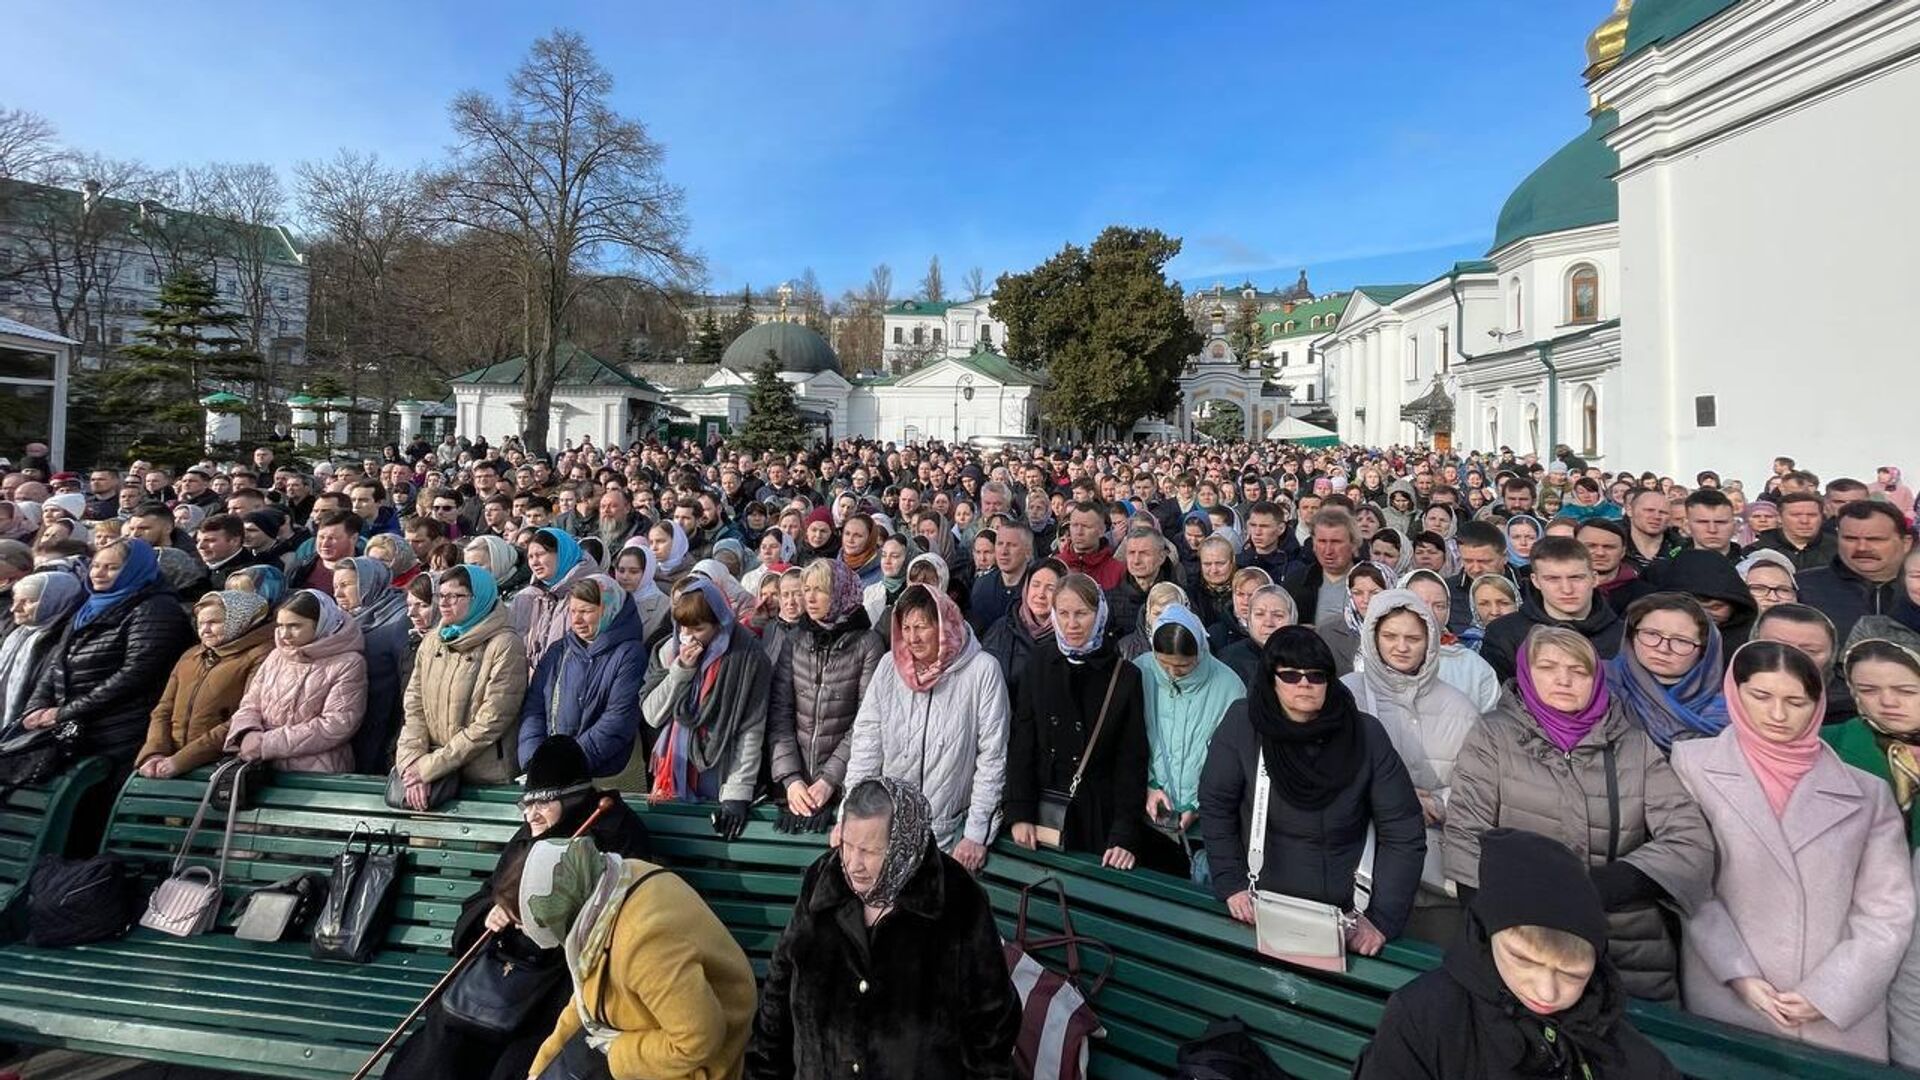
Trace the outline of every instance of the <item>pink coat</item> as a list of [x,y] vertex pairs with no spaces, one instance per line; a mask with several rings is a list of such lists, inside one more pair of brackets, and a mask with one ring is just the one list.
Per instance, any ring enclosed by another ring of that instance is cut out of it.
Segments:
[[351,740],[363,720],[367,693],[367,678],[362,631],[350,618],[339,631],[295,649],[276,647],[255,672],[231,721],[226,747],[229,752],[237,751],[248,732],[260,732],[262,758],[279,770],[332,773],[351,772],[354,762]]
[[[1888,1060],[1887,993],[1913,932],[1916,904],[1903,821],[1886,782],[1846,765],[1823,744],[1819,759],[1795,787],[1782,816],[1776,819],[1730,728],[1716,738],[1676,742],[1671,760],[1675,771],[1700,804],[1713,830],[1717,851],[1716,895],[1684,921],[1681,971],[1685,1006],[1689,1012],[1883,1062]],[[1827,1019],[1782,1032],[1738,998],[1727,982],[1745,976],[1763,976],[1777,989],[1805,995]]]

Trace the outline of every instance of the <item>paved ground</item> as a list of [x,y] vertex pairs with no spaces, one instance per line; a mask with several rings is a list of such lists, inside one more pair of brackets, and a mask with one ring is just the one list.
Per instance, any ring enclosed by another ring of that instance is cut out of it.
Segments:
[[0,1076],[5,1076],[9,1070],[18,1071],[24,1080],[254,1080],[247,1075],[184,1067],[144,1063],[127,1059],[73,1053],[68,1051],[45,1051],[26,1059],[0,1066]]

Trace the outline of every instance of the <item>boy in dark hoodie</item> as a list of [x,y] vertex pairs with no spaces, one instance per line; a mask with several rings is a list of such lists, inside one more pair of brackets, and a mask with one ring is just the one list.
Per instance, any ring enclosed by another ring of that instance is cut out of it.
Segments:
[[1374,1038],[1356,1066],[1355,1080],[1502,1080],[1539,1077],[1572,1080],[1678,1080],[1681,1074],[1624,1016],[1628,998],[1606,960],[1607,922],[1601,900],[1582,861],[1563,845],[1540,834],[1505,828],[1487,831],[1482,840],[1479,889],[1469,903],[1468,925],[1441,965],[1392,994]]

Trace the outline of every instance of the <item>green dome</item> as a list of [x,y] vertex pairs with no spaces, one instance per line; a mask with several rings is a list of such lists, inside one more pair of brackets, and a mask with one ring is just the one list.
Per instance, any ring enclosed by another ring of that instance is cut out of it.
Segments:
[[1521,239],[1619,220],[1618,191],[1612,175],[1619,169],[1619,157],[1603,140],[1618,124],[1617,113],[1607,109],[1595,116],[1588,130],[1553,154],[1515,189],[1500,213],[1491,253]]
[[746,331],[725,349],[720,366],[741,373],[753,373],[766,363],[770,351],[777,357],[779,371],[812,375],[824,372],[841,373],[838,357],[827,341],[816,332],[802,324],[776,321],[758,325]]
[[1634,55],[1647,48],[1664,44],[1679,37],[1734,5],[1739,0],[1639,0],[1631,12],[1624,49],[1623,59]]

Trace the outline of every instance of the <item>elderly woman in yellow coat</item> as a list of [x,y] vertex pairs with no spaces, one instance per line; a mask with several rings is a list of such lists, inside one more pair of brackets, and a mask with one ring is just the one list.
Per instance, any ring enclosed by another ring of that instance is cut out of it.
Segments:
[[520,886],[521,930],[541,948],[563,947],[575,991],[528,1074],[535,1080],[732,1080],[739,1078],[756,1005],[756,979],[747,956],[696,892],[679,877],[649,862],[601,853],[590,838],[536,843],[524,862]]

